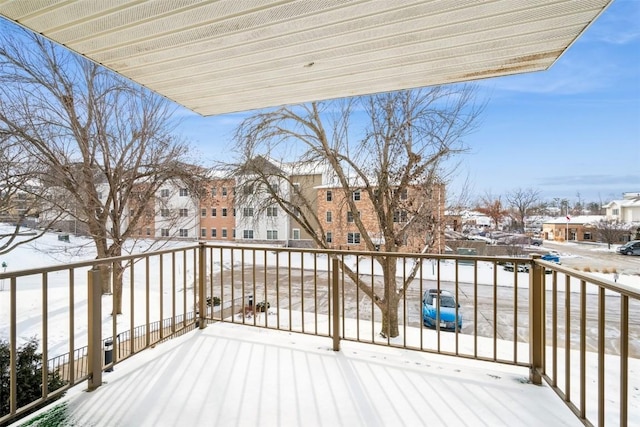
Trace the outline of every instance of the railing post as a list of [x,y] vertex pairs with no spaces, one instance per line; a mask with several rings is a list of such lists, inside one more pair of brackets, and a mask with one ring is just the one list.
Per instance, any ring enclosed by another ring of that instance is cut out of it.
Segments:
[[204,329],[206,325],[205,326],[206,291],[205,293],[206,273],[206,249],[205,242],[199,242],[199,268],[198,287],[199,299],[198,308],[199,316],[198,323],[199,329]]
[[530,369],[529,380],[534,384],[542,384],[541,373],[543,369],[543,359],[545,343],[543,342],[544,322],[545,318],[544,305],[544,290],[543,286],[544,268],[535,262],[540,256],[534,255],[533,267],[529,276],[530,280],[529,287],[529,338],[530,360]]
[[340,325],[339,282],[339,264],[337,259],[332,259],[332,277],[331,281],[332,291],[332,296],[333,300],[332,307],[333,313],[332,317],[333,321],[333,351],[340,351]]
[[88,381],[88,390],[92,391],[99,387],[102,383],[102,350],[101,346],[102,322],[102,318],[101,301],[102,297],[101,276],[100,271],[96,266],[88,271],[88,371],[89,376]]

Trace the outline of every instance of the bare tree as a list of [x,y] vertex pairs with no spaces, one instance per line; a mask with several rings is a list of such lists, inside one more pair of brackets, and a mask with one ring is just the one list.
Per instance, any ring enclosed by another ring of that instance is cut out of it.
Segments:
[[[317,199],[304,194],[290,177],[302,172],[264,166],[254,160],[261,157],[295,160],[295,166],[308,168],[315,164],[338,196],[364,248],[369,251],[400,252],[408,238],[421,239],[424,252],[440,237],[435,205],[442,189],[443,162],[464,150],[463,137],[475,128],[482,108],[474,103],[475,89],[471,86],[461,85],[367,96],[348,100],[285,107],[256,114],[246,119],[237,130],[235,139],[240,150],[240,161],[237,169],[246,185],[252,185],[254,191],[237,193],[237,203],[250,205],[259,194],[262,208],[275,204],[297,221],[319,247],[329,248],[327,223],[317,217]],[[382,317],[382,336],[398,336],[398,304],[420,267],[417,262],[403,281],[396,274],[396,259],[383,253],[374,257],[383,269],[382,288],[373,288],[346,265],[340,266],[351,279],[380,309]],[[287,183],[292,195],[281,192],[283,186],[273,186],[274,179]],[[366,225],[359,212],[365,210],[369,213]]]
[[[75,55],[25,30],[6,29],[0,43],[0,135],[18,142],[23,150],[42,167],[47,190],[45,202],[50,208],[64,213],[84,225],[93,241],[99,259],[122,255],[124,241],[134,236],[159,188],[173,179],[191,181],[193,172],[183,164],[189,147],[174,137],[170,106],[167,101],[95,64]],[[121,300],[123,264],[113,263],[114,313],[121,314]],[[104,283],[108,283],[109,271],[107,267],[101,269]]]
[[477,211],[487,216],[491,219],[494,224],[494,228],[496,229],[503,219],[508,216],[508,212],[503,205],[501,196],[494,196],[487,192],[481,199],[476,208]]
[[525,227],[525,219],[527,215],[527,211],[537,203],[539,202],[540,192],[531,188],[524,189],[519,188],[507,193],[506,198],[511,207],[514,211],[514,215],[516,220],[517,228],[523,232]]
[[631,227],[627,224],[621,222],[617,219],[602,219],[593,224],[599,240],[607,243],[609,250],[612,244],[620,243],[625,235],[631,234]]
[[44,208],[41,202],[41,196],[44,189],[39,183],[40,170],[38,166],[28,154],[22,150],[20,145],[5,136],[0,141],[0,221],[6,223],[7,227],[0,231],[0,255],[9,252],[19,245],[30,242],[42,236],[46,231],[50,223],[42,218]]

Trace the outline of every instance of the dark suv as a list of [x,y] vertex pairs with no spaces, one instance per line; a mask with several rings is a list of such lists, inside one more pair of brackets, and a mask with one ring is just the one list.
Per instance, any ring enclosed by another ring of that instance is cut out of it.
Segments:
[[617,252],[624,255],[640,255],[640,240],[634,240],[629,242],[624,245],[617,248]]

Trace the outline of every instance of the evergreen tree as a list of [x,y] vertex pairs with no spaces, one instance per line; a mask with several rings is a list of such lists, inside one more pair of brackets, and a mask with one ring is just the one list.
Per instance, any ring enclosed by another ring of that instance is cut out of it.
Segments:
[[[37,400],[42,396],[42,354],[38,352],[38,343],[36,338],[34,337],[17,349],[16,371],[17,385],[17,407],[19,408]],[[0,416],[7,415],[10,411],[10,346],[8,341],[4,340],[0,340]],[[48,379],[48,391],[51,392],[63,386],[64,382],[58,372],[49,372]]]

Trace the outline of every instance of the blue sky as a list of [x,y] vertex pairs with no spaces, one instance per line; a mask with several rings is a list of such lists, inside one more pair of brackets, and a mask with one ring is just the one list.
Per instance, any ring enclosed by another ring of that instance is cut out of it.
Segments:
[[[488,98],[488,104],[478,131],[465,139],[471,150],[460,159],[461,164],[450,187],[450,193],[459,193],[463,182],[469,181],[472,197],[488,194],[500,196],[519,188],[538,189],[544,199],[566,198],[575,203],[578,192],[582,201],[604,202],[621,197],[622,192],[640,192],[640,0],[616,0],[565,54],[547,71],[479,81],[480,98]],[[233,114],[203,118],[185,111],[180,113],[183,119],[182,132],[198,146],[205,161],[227,156],[232,131],[245,114]]]

